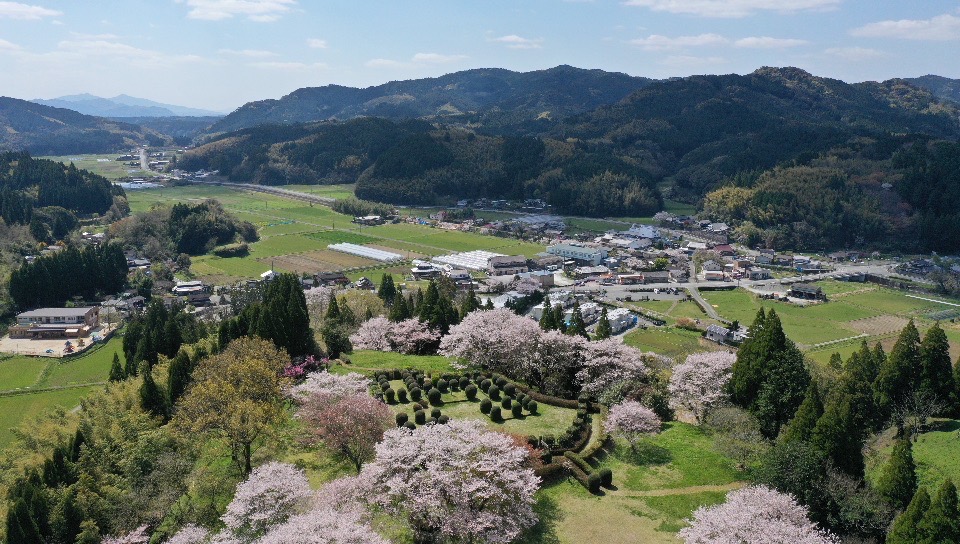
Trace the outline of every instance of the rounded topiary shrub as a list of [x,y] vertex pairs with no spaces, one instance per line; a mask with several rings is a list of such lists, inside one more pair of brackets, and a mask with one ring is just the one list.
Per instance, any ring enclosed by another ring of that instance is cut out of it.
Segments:
[[590,492],[595,493],[599,492],[601,487],[601,476],[595,472],[588,475],[587,480],[587,486]]
[[438,408],[433,408],[430,413],[432,418],[439,418],[441,415],[441,410]]
[[458,383],[461,390],[462,389],[466,389],[470,384],[470,379],[466,377],[461,377]]
[[399,402],[403,403],[407,403],[408,401],[408,393],[406,389],[404,388],[400,388],[396,391],[396,395]]
[[525,394],[520,394],[517,398],[518,402],[525,407],[527,403],[531,400],[529,396]]
[[513,397],[515,396],[517,392],[516,387],[513,383],[507,383],[503,386],[503,390],[505,394],[510,396]]
[[503,420],[501,408],[498,406],[493,406],[490,412],[490,416],[491,420],[495,421],[499,421]]
[[404,426],[408,422],[409,418],[408,414],[404,412],[400,412],[395,415],[396,423],[398,427]]
[[493,400],[500,400],[500,391],[499,387],[495,385],[491,385],[486,392],[489,397]]
[[492,407],[492,402],[488,399],[483,399],[480,403],[480,409],[481,413],[486,414],[490,414]]
[[422,397],[422,390],[418,387],[412,387],[409,392],[411,400],[416,401],[414,402],[419,401]]
[[441,424],[447,424],[449,421],[449,416],[445,415],[441,415],[438,419],[438,423]]
[[611,469],[607,468],[601,468],[597,473],[601,480],[601,486],[609,488],[612,484],[613,474]]
[[429,390],[434,384],[433,380],[429,379],[425,379],[423,382],[423,389]]
[[475,400],[477,395],[477,387],[472,384],[468,384],[464,389],[465,394],[467,399],[471,401]]
[[437,381],[436,386],[436,387],[441,393],[445,393],[448,391],[449,383],[448,381],[441,378],[441,379]]
[[442,394],[440,390],[436,388],[431,388],[428,392],[427,397],[431,405],[437,406],[442,403]]
[[427,423],[434,424],[438,423],[438,419],[433,417],[432,417],[428,419],[427,418]]
[[479,389],[485,393],[487,393],[492,384],[491,380],[487,379],[485,379],[480,382]]
[[512,407],[511,408],[511,412],[514,418],[519,418],[520,416],[521,418],[523,406],[518,403],[514,403]]
[[422,410],[416,410],[414,416],[414,420],[416,424],[421,425],[426,422],[426,413]]
[[388,388],[384,389],[383,392],[385,400],[388,404],[393,404],[396,399],[396,394],[394,390],[388,387]]
[[537,413],[538,405],[536,401],[532,400],[531,400],[526,404],[525,408],[532,414],[533,414]]
[[420,408],[426,411],[430,408],[430,406],[429,402],[425,399],[421,399],[418,404]]
[[408,421],[403,425],[403,427],[411,430],[415,430],[417,425],[412,422]]
[[510,397],[504,397],[501,403],[501,406],[505,409],[510,409],[513,403]]
[[544,465],[545,464],[551,464],[553,459],[553,457],[552,453],[548,450],[544,451],[541,455],[541,459]]
[[508,382],[503,376],[498,376],[494,381],[495,384],[502,389]]
[[393,379],[397,380],[402,379],[402,373],[400,369],[394,369],[392,373],[393,375]]

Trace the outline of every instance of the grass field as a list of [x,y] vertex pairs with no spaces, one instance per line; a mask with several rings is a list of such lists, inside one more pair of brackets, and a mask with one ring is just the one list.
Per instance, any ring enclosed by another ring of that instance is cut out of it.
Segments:
[[652,351],[676,359],[682,358],[691,353],[715,349],[713,345],[701,339],[701,333],[673,327],[636,329],[624,336],[624,342],[643,351]]
[[36,415],[50,410],[59,405],[68,410],[77,406],[82,398],[98,386],[86,386],[55,390],[37,393],[0,397],[0,449],[6,448],[13,435],[10,430],[21,424],[27,417]]
[[122,177],[152,176],[156,174],[151,171],[145,171],[138,168],[126,166],[126,163],[135,161],[115,161],[119,154],[110,154],[102,155],[91,155],[55,156],[38,157],[68,164],[72,162],[78,168],[83,169],[102,176],[110,180],[116,180]]
[[[948,477],[956,484],[960,479],[960,420],[938,420],[931,431],[921,434],[913,445],[913,453],[919,485],[926,486],[931,495]],[[892,440],[884,440],[883,446],[867,459],[867,477],[873,481],[878,477],[889,457],[892,449]]]

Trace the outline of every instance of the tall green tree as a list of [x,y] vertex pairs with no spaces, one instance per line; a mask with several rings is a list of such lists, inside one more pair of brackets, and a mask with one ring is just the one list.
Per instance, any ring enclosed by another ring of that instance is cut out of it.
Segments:
[[579,303],[575,301],[572,313],[570,323],[565,333],[574,336],[580,336],[586,339],[589,339],[589,334],[587,333],[586,326]]
[[951,480],[947,479],[940,487],[918,527],[924,538],[922,542],[931,544],[938,543],[960,543],[960,510],[958,510],[958,502],[957,489]]
[[888,418],[896,405],[905,401],[913,392],[914,387],[919,377],[921,367],[920,344],[920,335],[911,319],[900,334],[891,352],[881,368],[874,387],[874,393],[877,405],[883,418]]
[[118,353],[114,352],[111,368],[109,374],[109,381],[114,383],[122,381],[126,378],[126,375],[122,366],[121,366]]
[[764,377],[763,360],[765,347],[763,339],[764,330],[766,323],[766,311],[761,307],[748,330],[748,334],[738,350],[737,358],[732,368],[732,374],[729,386],[732,401],[739,406],[747,407],[756,399]]
[[341,316],[340,308],[335,295],[331,293],[330,298],[325,316],[324,316],[326,320],[331,321],[338,321]]
[[949,350],[949,342],[945,333],[938,322],[926,332],[920,346],[920,374],[917,388],[939,401],[943,405],[945,414],[953,414],[957,407],[956,386]]
[[912,445],[910,439],[902,438],[895,443],[891,456],[878,478],[875,486],[878,492],[890,501],[892,505],[899,509],[905,508],[917,492],[917,484],[916,469],[912,453]]
[[887,537],[886,544],[917,544],[923,542],[923,534],[919,528],[925,514],[929,510],[931,502],[929,494],[925,488],[920,488],[913,497],[905,511],[896,518]]
[[147,412],[166,420],[169,416],[169,411],[167,403],[167,397],[162,389],[155,381],[153,377],[151,368],[144,364],[140,372],[143,376],[143,381],[139,390],[141,408]]
[[11,543],[38,544],[45,544],[36,522],[26,502],[23,498],[17,498],[10,507],[7,513],[6,526],[6,531],[7,541]]
[[555,328],[554,330],[557,330],[565,334],[567,330],[567,325],[564,312],[562,306],[559,304],[555,304],[553,310],[553,321]]
[[471,286],[465,295],[459,309],[459,315],[461,320],[467,316],[470,313],[481,308],[481,304],[472,286]]
[[804,399],[793,418],[783,432],[780,439],[786,442],[803,441],[809,441],[811,437],[819,419],[823,416],[824,410],[823,401],[818,387],[815,381],[811,380],[805,395]]
[[389,316],[390,321],[399,322],[408,319],[412,317],[412,313],[406,300],[399,291],[395,295],[393,302],[390,308],[388,318]]
[[168,387],[169,407],[174,407],[177,401],[181,398],[190,382],[193,365],[189,355],[184,349],[181,349],[173,359],[170,364],[168,371]]
[[603,340],[612,337],[612,328],[609,321],[607,309],[604,307],[595,329],[594,340]]
[[396,297],[397,291],[392,274],[384,273],[382,276],[379,288],[377,294],[387,306],[392,305]]
[[864,461],[862,450],[866,430],[857,420],[852,397],[844,391],[838,391],[832,394],[829,401],[825,407],[823,416],[818,420],[810,439],[812,445],[825,453],[837,468],[852,476],[862,477],[864,470]]
[[553,307],[550,302],[549,296],[545,296],[543,303],[543,312],[539,321],[540,328],[545,331],[554,330],[556,326],[554,319],[554,314],[552,310]]
[[855,426],[866,430],[878,430],[883,422],[878,418],[874,395],[873,384],[880,369],[865,342],[863,342],[859,351],[852,354],[844,366],[844,371],[839,380],[839,390],[850,396]]

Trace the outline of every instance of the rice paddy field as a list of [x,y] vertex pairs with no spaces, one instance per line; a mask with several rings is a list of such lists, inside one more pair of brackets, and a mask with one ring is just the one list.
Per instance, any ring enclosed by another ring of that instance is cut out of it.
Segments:
[[[351,277],[389,272],[404,273],[410,267],[383,263],[373,260],[328,250],[328,244],[344,242],[364,245],[400,254],[406,260],[473,250],[484,250],[507,254],[534,255],[545,250],[544,246],[509,238],[501,238],[465,232],[444,230],[422,225],[404,223],[365,227],[352,224],[351,217],[337,213],[324,206],[314,205],[259,193],[250,193],[217,186],[186,186],[127,191],[132,212],[145,211],[156,205],[171,205],[177,202],[200,202],[207,199],[215,199],[239,218],[257,225],[261,240],[250,245],[250,256],[225,258],[208,255],[193,257],[191,270],[196,277],[214,283],[232,283],[242,279],[257,278],[269,269],[298,273],[311,273],[323,271],[344,271]],[[332,186],[291,186],[287,188],[336,198],[347,195],[353,188],[348,185]]]

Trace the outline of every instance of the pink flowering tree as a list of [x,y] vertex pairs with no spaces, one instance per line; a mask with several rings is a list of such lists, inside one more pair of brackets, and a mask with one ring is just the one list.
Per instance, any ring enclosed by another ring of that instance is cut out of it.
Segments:
[[133,531],[123,536],[117,537],[107,537],[102,540],[101,544],[147,544],[150,540],[150,536],[148,532],[148,527],[145,525],[139,527]]
[[305,513],[292,517],[286,522],[273,528],[262,538],[256,541],[256,544],[388,544],[388,541],[374,531],[358,512],[352,511],[341,511],[325,508],[314,508]]
[[475,311],[470,313],[457,325],[450,328],[449,334],[442,338],[439,353],[448,357],[456,359],[458,365],[466,368],[483,369],[514,375],[517,369],[527,365],[535,352],[542,332],[537,323],[530,319],[519,316],[507,308],[485,311]]
[[295,399],[301,400],[314,395],[323,395],[331,397],[338,397],[367,392],[372,384],[371,380],[358,373],[351,373],[341,376],[325,371],[310,373],[302,383],[291,388],[290,395]]
[[621,400],[642,384],[647,383],[652,368],[659,368],[669,365],[669,359],[653,353],[645,353],[635,348],[626,345],[616,339],[611,338],[596,342],[588,342],[585,347],[586,351],[582,364],[577,376],[583,392],[612,404]]
[[754,544],[838,544],[839,540],[810,521],[807,510],[792,497],[763,486],[752,486],[730,492],[723,504],[710,507],[702,507],[695,511],[688,527],[681,530],[678,535],[687,544],[737,544],[747,542]]
[[576,396],[577,388],[577,375],[585,359],[589,357],[587,349],[589,342],[580,336],[571,336],[555,331],[545,331],[540,330],[535,348],[528,358],[513,370],[507,373],[548,394],[570,398]]
[[525,466],[526,451],[513,445],[510,437],[486,430],[482,423],[474,420],[455,420],[445,425],[426,425],[413,430],[398,428],[388,431],[376,449],[376,458],[365,466],[359,478],[374,490],[366,499],[386,513],[404,517],[412,530],[416,542],[489,543],[509,543],[538,521],[533,509],[534,495],[540,482],[533,470]]
[[726,387],[730,379],[732,366],[736,359],[736,355],[728,352],[709,352],[689,355],[684,362],[674,367],[669,383],[670,403],[673,409],[689,411],[699,425],[710,410],[726,401],[728,397]]
[[394,413],[387,405],[365,393],[356,393],[332,398],[324,394],[313,395],[303,400],[297,412],[298,417],[305,423],[306,432],[315,443],[321,441],[338,454],[351,462],[359,473],[362,463],[372,458],[375,452],[375,446],[383,436],[384,432],[395,425]]
[[191,524],[185,526],[171,538],[167,540],[165,544],[204,544],[209,541],[210,536],[209,531],[201,527]]
[[605,423],[605,428],[610,433],[623,438],[630,444],[631,448],[635,453],[637,444],[645,437],[659,433],[662,425],[660,418],[650,409],[635,401],[625,401],[611,407]]
[[265,534],[269,528],[284,522],[292,516],[305,508],[312,494],[307,478],[302,471],[289,464],[272,462],[255,468],[247,480],[239,484],[233,498],[222,517],[224,524],[231,534],[243,540],[252,540]]
[[362,323],[356,333],[350,335],[350,341],[354,348],[360,350],[370,350],[387,352],[393,349],[389,336],[390,333],[393,328],[393,323],[384,317],[378,316],[370,319]]
[[432,329],[425,323],[416,318],[410,318],[392,325],[387,334],[390,346],[395,351],[405,354],[413,354],[422,355],[434,352],[441,337],[440,332]]

